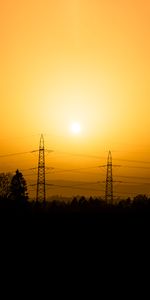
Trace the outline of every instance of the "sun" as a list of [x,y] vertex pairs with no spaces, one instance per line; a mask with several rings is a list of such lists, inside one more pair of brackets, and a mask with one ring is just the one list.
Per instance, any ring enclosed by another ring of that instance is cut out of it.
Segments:
[[77,122],[73,122],[71,125],[71,132],[74,134],[79,134],[81,132],[81,128],[80,123]]

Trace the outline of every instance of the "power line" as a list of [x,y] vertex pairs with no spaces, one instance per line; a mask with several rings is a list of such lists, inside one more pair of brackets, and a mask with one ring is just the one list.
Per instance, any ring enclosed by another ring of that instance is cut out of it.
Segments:
[[127,184],[132,185],[132,184],[137,185],[150,185],[150,182],[140,182],[126,181],[119,181],[121,182],[118,181],[119,184],[120,182],[122,186],[122,182],[123,184]]
[[114,177],[120,177],[118,178],[122,177],[120,178],[126,178],[139,179],[146,180],[144,179],[149,180],[150,180],[150,177],[146,177],[134,176],[126,176],[122,175],[118,175]]
[[135,168],[136,169],[150,169],[150,167],[142,166],[130,166],[126,165],[125,167],[125,165],[121,167],[133,169]]
[[123,159],[119,159],[115,158],[115,160],[113,157],[113,160],[121,161],[130,162],[138,163],[145,164],[150,164],[150,161],[145,161],[135,160]]
[[16,153],[12,153],[8,154],[0,155],[0,158],[3,158],[11,156],[15,156],[27,154],[32,153],[38,152],[38,150],[34,150],[32,151],[20,152]]
[[[82,182],[70,181],[71,184],[69,186],[71,187],[80,186],[84,185],[82,186],[87,185],[94,185],[92,184],[96,185],[95,184],[105,183],[105,181],[90,182]],[[52,185],[50,184],[54,185],[52,183],[48,183],[47,181],[47,185]],[[63,179],[62,181],[64,181]],[[73,183],[74,182],[76,183]]]
[[[93,155],[76,153],[65,152],[57,151],[49,149],[45,149],[45,152],[49,153],[60,154],[66,155],[69,156],[76,156],[90,158],[95,158],[100,160],[101,159],[106,159],[106,157],[102,156]],[[127,159],[117,158],[113,158],[114,162],[116,159],[116,161],[120,161],[131,162],[145,164],[150,164],[150,161],[138,160]],[[0,158],[11,156],[20,155],[31,153],[37,152],[40,150],[35,150],[31,151],[28,151],[15,153],[11,153],[2,155],[0,155]]]
[[64,188],[75,189],[80,190],[78,189],[84,190],[95,191],[99,192],[100,191],[104,192],[104,190],[90,188],[86,188],[73,186],[62,185],[52,184],[47,184],[47,186],[55,187]]
[[[84,157],[91,158],[102,159],[106,159],[106,157],[102,156],[91,155],[85,154],[65,152],[58,151],[56,150],[57,151],[53,150],[47,150],[47,152],[53,152],[57,154],[63,154],[69,156],[75,156]],[[118,161],[132,162],[137,163],[150,164],[150,161],[137,160],[117,158],[113,158],[114,162],[115,160]]]
[[99,168],[99,166],[94,166],[92,167],[87,167],[77,168],[67,169],[63,169],[57,168],[60,170],[57,171],[52,172],[54,173],[60,173],[73,172],[77,172],[75,171],[79,172],[78,171],[90,169]]

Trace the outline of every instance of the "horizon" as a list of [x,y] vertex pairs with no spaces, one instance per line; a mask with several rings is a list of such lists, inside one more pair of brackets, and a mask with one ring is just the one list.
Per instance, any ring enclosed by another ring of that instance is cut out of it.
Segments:
[[[72,153],[54,150],[55,149],[49,149],[45,144],[45,166],[46,188],[46,197],[47,199],[56,195],[62,197],[67,197],[72,198],[76,196],[95,197],[100,197],[104,199],[105,195],[107,164],[108,152],[106,151],[101,152],[101,155],[96,154]],[[150,185],[150,178],[149,174],[150,168],[150,161],[147,161],[135,159],[135,153],[131,151],[132,157],[129,159],[123,156],[123,152],[112,151],[112,167],[114,200],[124,199],[128,197],[132,198],[138,194],[143,194],[150,195],[149,187]],[[28,151],[13,153],[9,153],[0,155],[1,166],[0,173],[5,172],[3,173],[9,172],[13,174],[18,169],[21,171],[27,183],[28,187],[29,196],[32,200],[36,198],[37,178],[38,167],[39,145],[36,146],[38,147],[32,148]]]

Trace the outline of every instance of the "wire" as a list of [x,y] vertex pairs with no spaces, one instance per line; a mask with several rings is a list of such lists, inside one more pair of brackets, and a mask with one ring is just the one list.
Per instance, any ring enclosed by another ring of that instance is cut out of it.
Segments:
[[[102,159],[106,159],[106,157],[104,157],[93,155],[83,154],[77,153],[73,153],[57,151],[49,149],[45,149],[45,152],[51,153],[62,154],[71,156],[75,156],[91,158]],[[133,160],[117,158],[113,158],[113,162],[115,160],[120,161],[131,162],[145,164],[150,164],[150,161]],[[24,152],[12,153],[4,155],[0,155],[1,158],[4,157],[12,156],[17,155],[22,155],[24,154],[37,152],[40,150],[38,149],[39,150],[28,151]]]
[[134,176],[129,176],[119,175],[114,177],[128,178],[137,179],[143,179],[141,180],[145,179],[143,180],[147,179],[145,180],[150,180],[150,177],[146,177]]
[[[104,183],[103,181],[99,181],[95,182],[78,182],[77,184],[77,182],[73,184],[70,185],[70,187],[79,186],[81,186],[84,185],[82,186],[86,185],[90,185],[95,184],[93,185],[97,184]],[[48,184],[49,186],[49,183],[47,183]],[[53,185],[54,184],[52,184],[52,185]],[[50,184],[50,185],[51,185],[51,184]]]
[[[106,159],[106,157],[104,157],[93,155],[84,154],[76,153],[63,152],[59,151],[47,150],[49,152],[53,152],[57,154],[58,152],[58,154],[62,154],[72,156],[86,157],[89,158],[104,159]],[[132,162],[137,163],[150,164],[150,161],[146,161],[134,160],[125,159],[117,158],[113,158],[113,162],[115,160],[119,161]]]
[[68,185],[64,186],[66,185],[61,186],[63,185],[51,184],[47,184],[48,186],[55,187],[64,188],[75,189],[79,189],[93,191],[99,191],[97,192],[102,191],[104,192],[104,190],[94,189],[84,188],[80,187],[82,188],[74,186],[66,186]]
[[[127,195],[128,198],[130,193],[130,195],[138,195],[140,193],[134,192],[129,192],[131,193],[127,192],[114,192],[121,195]],[[143,193],[142,192],[142,194],[143,194]]]
[[[92,155],[85,154],[71,153],[66,152],[56,151],[54,150],[53,152],[57,154],[61,154],[69,156],[84,157],[88,158],[92,158],[101,159],[99,158],[104,159],[105,159],[105,157],[101,157]],[[46,151],[50,152],[53,150],[48,150]]]
[[123,184],[121,183],[126,184],[133,185],[131,184],[138,185],[144,185],[142,184],[146,185],[150,185],[150,182],[138,182],[128,181],[130,182],[126,181],[121,181],[119,182],[118,180],[118,184],[119,183]]
[[[94,166],[92,167],[85,167],[81,168],[69,169],[62,169],[58,168],[58,171],[51,172],[47,172],[47,174],[51,174],[49,173],[53,174],[60,173],[73,172],[77,172],[82,170],[91,169],[97,168],[98,170],[99,166]],[[53,169],[55,169],[54,167]]]
[[144,169],[150,169],[150,167],[138,166],[130,166],[126,165],[128,166],[122,166],[122,167],[126,168],[130,168],[133,169],[131,168]]
[[6,158],[4,157],[14,156],[27,154],[37,152],[40,150],[34,150],[32,151],[20,152],[16,153],[12,153],[4,155],[0,155],[0,158]]
[[143,164],[141,163],[146,164],[150,164],[150,161],[145,161],[135,160],[123,159],[119,159],[113,158],[113,162],[115,160],[119,161],[132,162],[136,163],[140,163]]

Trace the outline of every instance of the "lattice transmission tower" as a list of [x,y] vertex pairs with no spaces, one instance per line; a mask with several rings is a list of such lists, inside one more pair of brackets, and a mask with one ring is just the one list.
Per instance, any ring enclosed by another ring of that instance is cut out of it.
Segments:
[[38,167],[37,182],[37,186],[36,201],[43,202],[47,201],[46,200],[46,196],[45,179],[45,153],[44,142],[44,138],[42,134],[40,138],[39,150]]
[[107,161],[107,166],[106,181],[105,197],[106,202],[112,204],[113,204],[113,182],[112,167],[112,158],[111,151],[109,151]]

